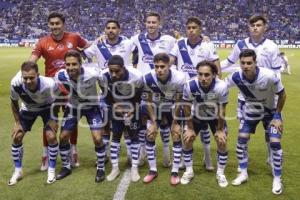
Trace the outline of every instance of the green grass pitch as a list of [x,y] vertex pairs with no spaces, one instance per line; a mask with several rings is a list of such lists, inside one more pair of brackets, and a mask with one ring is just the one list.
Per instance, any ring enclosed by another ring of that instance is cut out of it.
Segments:
[[[194,152],[194,163],[195,177],[188,186],[179,185],[173,188],[169,183],[170,170],[163,168],[161,158],[162,152],[160,139],[158,136],[158,178],[152,183],[146,185],[141,182],[131,183],[126,194],[126,198],[131,200],[150,199],[177,200],[185,199],[226,200],[248,200],[275,199],[296,200],[300,198],[300,165],[300,134],[298,133],[300,108],[300,88],[299,84],[300,76],[300,50],[292,49],[284,49],[289,59],[292,71],[292,76],[284,75],[282,76],[287,94],[287,101],[283,112],[284,118],[284,132],[282,143],[284,154],[283,174],[284,192],[279,196],[274,196],[271,191],[272,183],[271,171],[265,162],[267,153],[262,126],[257,129],[257,133],[251,137],[249,148],[250,161],[249,166],[249,181],[241,186],[235,187],[230,185],[226,188],[220,189],[215,180],[215,173],[206,172],[202,164],[202,149],[199,138],[195,141]],[[99,184],[94,183],[95,169],[94,165],[96,157],[91,137],[88,128],[80,128],[78,143],[81,166],[73,171],[71,176],[52,185],[46,185],[47,173],[39,171],[42,148],[42,126],[41,119],[38,119],[31,132],[24,137],[24,158],[23,165],[24,179],[12,188],[6,185],[13,171],[13,164],[10,156],[11,132],[14,122],[10,109],[9,91],[11,79],[19,69],[22,62],[29,57],[31,48],[0,48],[0,155],[0,200],[17,200],[70,199],[74,200],[79,199],[112,199],[122,176],[112,182],[105,181]],[[238,125],[237,120],[228,120],[229,134],[228,142],[229,152],[229,158],[226,173],[228,181],[232,181],[236,176],[237,161],[235,154],[235,148]],[[227,116],[234,118],[236,111],[236,89],[230,91],[230,102],[227,108]],[[121,171],[126,170],[125,148],[123,144],[120,162]],[[212,137],[212,154],[214,165],[216,165],[216,145]],[[219,55],[223,60],[230,50],[219,49]],[[148,166],[140,168],[140,174],[142,178],[148,172]],[[106,166],[106,175],[110,172],[111,167],[109,162]],[[43,61],[39,61],[39,66],[43,75]],[[58,157],[57,172],[60,168],[60,157]]]

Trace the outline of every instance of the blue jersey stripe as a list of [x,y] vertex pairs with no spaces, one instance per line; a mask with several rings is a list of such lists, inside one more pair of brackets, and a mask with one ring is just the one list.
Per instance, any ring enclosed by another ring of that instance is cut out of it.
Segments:
[[251,98],[255,98],[256,100],[256,97],[254,95],[249,89],[246,85],[244,85],[239,74],[239,72],[235,72],[232,77],[232,79],[240,90],[245,96]]
[[[145,34],[140,34],[138,37],[138,39],[140,43],[140,45],[144,54],[145,55],[149,55],[153,57],[154,56],[152,51],[149,45],[145,36]],[[154,65],[155,64],[151,63],[149,64],[151,69],[154,69]]]

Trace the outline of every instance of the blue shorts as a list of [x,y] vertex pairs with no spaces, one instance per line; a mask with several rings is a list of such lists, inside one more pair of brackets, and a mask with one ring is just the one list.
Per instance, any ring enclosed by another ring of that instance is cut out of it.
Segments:
[[270,123],[273,118],[273,116],[271,115],[265,115],[262,120],[249,120],[241,119],[240,122],[239,133],[246,133],[248,134],[253,133],[253,135],[256,131],[256,128],[259,122],[262,121],[264,129],[267,134]]
[[62,126],[61,129],[64,130],[72,131],[77,127],[78,121],[82,118],[80,117],[85,116],[89,125],[91,131],[92,130],[100,130],[103,126],[102,114],[101,114],[99,106],[93,106],[89,109],[82,109],[80,110],[76,109],[72,109],[68,107],[66,109],[64,113],[64,118],[62,122]]
[[48,108],[41,111],[36,112],[32,112],[23,110],[20,111],[20,122],[22,127],[24,131],[24,132],[31,131],[32,126],[39,115],[42,119],[43,120],[44,128],[46,128],[46,125],[51,118],[51,113],[50,108]]

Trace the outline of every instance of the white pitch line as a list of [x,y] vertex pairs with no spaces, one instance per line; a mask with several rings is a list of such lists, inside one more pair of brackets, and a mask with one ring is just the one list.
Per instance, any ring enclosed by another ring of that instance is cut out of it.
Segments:
[[126,171],[125,171],[123,176],[117,188],[117,190],[114,195],[113,200],[124,200],[125,198],[126,193],[131,181],[131,176],[130,169],[126,169]]

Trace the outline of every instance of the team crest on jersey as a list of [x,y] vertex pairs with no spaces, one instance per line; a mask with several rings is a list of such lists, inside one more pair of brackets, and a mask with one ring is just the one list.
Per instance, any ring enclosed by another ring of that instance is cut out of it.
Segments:
[[153,49],[156,45],[156,43],[154,42],[150,42],[150,45]]
[[73,44],[69,42],[67,42],[67,47],[68,49],[72,49],[73,48]]
[[151,64],[149,63],[153,63],[153,56],[151,55],[145,54],[147,55],[144,55],[142,59],[143,61],[143,62],[147,63]]

